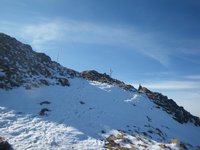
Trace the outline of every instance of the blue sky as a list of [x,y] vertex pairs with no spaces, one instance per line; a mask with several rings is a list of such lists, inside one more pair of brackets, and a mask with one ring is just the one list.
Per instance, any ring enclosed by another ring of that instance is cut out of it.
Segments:
[[0,31],[15,37],[22,42],[30,44],[34,50],[48,54],[53,60],[57,60],[58,52],[59,54],[58,62],[67,67],[80,71],[91,69],[104,73],[108,73],[111,67],[113,71],[113,77],[119,79],[136,86],[139,84],[146,86],[152,90],[162,92],[175,100],[179,105],[183,105],[188,110],[194,114],[200,116],[200,20],[200,1],[196,0],[150,0],[60,0],[50,0],[46,1],[38,0],[1,0],[0,11]]

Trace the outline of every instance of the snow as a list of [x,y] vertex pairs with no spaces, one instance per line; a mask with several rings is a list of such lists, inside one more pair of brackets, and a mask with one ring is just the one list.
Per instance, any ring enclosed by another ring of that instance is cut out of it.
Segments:
[[8,140],[9,138],[9,142],[15,144],[13,145],[14,149],[55,149],[59,147],[59,149],[78,149],[82,147],[82,149],[85,149],[90,146],[90,148],[94,149],[98,149],[102,147],[103,143],[103,142],[90,137],[88,137],[83,133],[80,131],[72,127],[67,125],[45,120],[41,118],[32,116],[33,115],[17,114],[16,112],[7,110],[7,109],[2,107],[0,108],[1,116],[2,114],[0,124],[2,125],[1,128],[1,133],[3,133],[3,136],[7,137]]
[[[70,85],[69,87],[56,86],[43,86],[39,88],[35,88],[28,90],[22,87],[7,91],[0,89],[0,130],[1,136],[7,138],[12,145],[14,149],[105,149],[105,139],[111,135],[116,135],[123,134],[118,131],[124,131],[124,137],[130,140],[132,144],[136,145],[139,149],[143,149],[138,144],[144,145],[146,143],[149,149],[160,149],[159,144],[163,144],[163,143],[173,149],[177,149],[177,144],[169,144],[170,139],[178,139],[183,142],[196,146],[200,144],[200,128],[196,127],[192,124],[181,124],[176,121],[167,113],[160,109],[156,108],[156,105],[149,100],[146,95],[135,92],[126,91],[116,86],[94,82],[90,82],[80,78],[69,79]],[[130,143],[127,143],[122,140],[115,141],[124,147],[130,147]],[[39,115],[40,111],[45,108],[48,109],[47,115],[41,116]],[[148,136],[144,136],[142,132],[148,133]],[[43,101],[48,101],[49,104],[45,103],[41,105]],[[144,139],[141,141],[137,139]]]

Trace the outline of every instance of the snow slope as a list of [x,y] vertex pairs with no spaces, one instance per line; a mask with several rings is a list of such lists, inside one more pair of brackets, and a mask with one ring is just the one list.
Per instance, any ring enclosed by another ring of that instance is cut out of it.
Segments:
[[[169,148],[174,149],[185,146],[190,149],[197,149],[200,144],[200,127],[196,127],[193,123],[181,124],[174,120],[171,116],[161,109],[158,108],[147,96],[136,91],[127,91],[116,86],[103,83],[87,81],[88,80],[76,77],[69,80],[71,86],[42,86],[38,88],[26,89],[23,87],[16,88],[8,91],[0,88],[0,135],[8,139],[9,143],[11,143],[14,149],[100,149],[104,149],[113,147],[117,148],[121,147],[143,149],[165,149]],[[46,110],[41,113],[41,110]]]

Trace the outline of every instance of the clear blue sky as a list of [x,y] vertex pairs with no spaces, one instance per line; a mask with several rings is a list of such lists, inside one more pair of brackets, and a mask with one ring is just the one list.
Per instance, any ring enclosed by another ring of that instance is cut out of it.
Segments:
[[152,90],[162,92],[172,98],[178,103],[194,114],[200,116],[200,18],[200,1],[196,0],[112,0],[32,0],[1,0],[0,11],[0,31],[15,37],[21,41],[30,44],[34,50],[48,54],[55,61],[59,52],[59,63],[67,67],[80,71],[94,69],[102,73],[107,72],[112,68],[114,77],[137,86],[139,83],[146,86]]

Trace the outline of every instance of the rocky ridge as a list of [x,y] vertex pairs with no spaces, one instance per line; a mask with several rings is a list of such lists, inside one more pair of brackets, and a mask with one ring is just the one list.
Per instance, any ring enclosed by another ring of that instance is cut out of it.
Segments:
[[23,86],[27,88],[36,87],[40,86],[41,85],[56,85],[54,84],[65,86],[69,86],[69,83],[68,78],[79,76],[79,73],[71,69],[63,67],[59,64],[56,62],[51,60],[49,56],[48,56],[43,53],[38,53],[32,50],[31,46],[26,44],[24,44],[9,36],[3,33],[0,33],[0,88],[9,89],[13,88],[14,87]]
[[[56,62],[51,60],[49,56],[48,56],[43,53],[38,53],[32,50],[31,46],[24,44],[9,36],[3,33],[0,33],[0,88],[7,89],[11,89],[16,87],[23,86],[28,89],[34,87],[38,87],[42,85],[54,85],[69,86],[70,84],[68,80],[69,78],[80,77],[84,78],[91,81],[96,81],[113,85],[115,85],[123,89],[134,92],[137,91],[132,85],[125,84],[125,83],[116,79],[111,78],[110,76],[105,73],[103,74],[93,70],[84,71],[80,73],[71,69],[62,66]],[[161,93],[153,92],[144,87],[140,86],[138,90],[139,92],[143,93],[149,97],[149,99],[153,101],[157,106],[162,108],[163,110],[172,115],[174,119],[180,123],[186,123],[190,122],[195,124],[196,126],[200,126],[200,119],[192,115],[188,112],[182,107],[178,106],[172,99],[168,99],[167,96],[163,96]]]
[[146,88],[140,85],[138,89],[139,92],[143,93],[148,96],[148,98],[154,102],[158,107],[160,107],[169,114],[171,114],[175,120],[182,124],[185,123],[187,123],[190,122],[195,124],[193,125],[200,126],[200,118],[192,115],[182,107],[177,105],[172,99],[168,99],[168,97],[163,95],[162,94],[157,92],[153,92]]
[[111,78],[110,76],[105,73],[103,74],[98,72],[94,70],[87,70],[89,71],[85,71],[81,72],[81,76],[86,79],[88,80],[102,82],[100,83],[105,83],[113,85],[116,85],[123,89],[131,91],[136,91],[136,90],[132,85],[126,84],[123,82],[116,79]]
[[[80,128],[88,126],[91,128],[91,135],[96,135],[100,133],[106,138],[105,148],[112,149],[128,149],[125,145],[130,145],[132,150],[139,147],[142,149],[151,148],[151,145],[164,149],[173,149],[173,143],[179,143],[180,149],[196,149],[199,137],[198,133],[200,124],[199,118],[192,115],[179,106],[173,101],[160,93],[153,92],[142,86],[141,85],[137,91],[134,87],[116,79],[111,78],[109,75],[100,73],[94,70],[86,71],[79,73],[73,70],[63,67],[59,64],[53,61],[43,53],[35,53],[30,46],[22,43],[4,34],[0,34],[0,82],[1,96],[1,104],[5,107],[0,107],[0,111],[2,115],[1,124],[5,124],[0,129],[7,134],[1,135],[10,141],[7,143],[13,145],[24,145],[16,142],[16,137],[21,138],[21,133],[25,135],[29,134],[26,139],[32,138],[37,129],[39,134],[43,130],[48,129],[48,133],[52,128],[51,137],[58,133],[56,136],[64,138],[60,142],[70,137],[71,133],[66,135],[66,128],[59,123],[66,123],[68,132],[70,122],[75,125],[80,125],[76,121],[85,123]],[[40,123],[41,119],[36,122],[45,126],[35,126],[35,122],[31,120],[36,118],[34,112],[41,118],[49,119],[54,122],[59,121],[52,129],[53,123]],[[42,96],[33,100],[28,97],[26,93],[34,91],[40,90]],[[195,141],[196,145],[190,145],[188,138],[183,136],[183,143],[177,139],[177,135],[181,135],[182,131],[184,135],[190,134],[189,138]],[[8,92],[3,89],[10,89],[21,86],[28,88],[41,87],[30,90],[26,90],[22,88],[17,88]],[[55,146],[63,146],[58,144],[57,139],[53,138],[49,145],[50,147]],[[28,117],[29,121],[23,115],[27,113],[34,113],[34,117]],[[14,107],[17,113],[9,111],[6,109]],[[9,125],[14,131],[7,135]],[[44,145],[46,136],[39,135],[40,140],[44,140]],[[20,123],[21,128],[15,128],[17,123]],[[182,128],[177,134],[172,131]],[[109,125],[113,127],[111,128],[107,129],[104,125]],[[33,132],[26,133],[27,129],[33,130]],[[82,78],[92,81],[99,81],[97,82],[88,82]],[[164,119],[160,122],[160,113]],[[24,105],[23,107],[18,107],[18,103]],[[183,123],[191,123],[191,126],[185,125]],[[71,86],[66,88],[62,86],[69,86],[71,82]],[[47,86],[49,85],[61,85],[61,86]],[[2,139],[4,144],[7,140]],[[30,143],[35,144],[33,139]],[[108,84],[117,86],[106,86]],[[24,98],[20,98],[21,95],[25,96]],[[19,97],[16,102],[15,97]],[[21,108],[31,108],[25,110]],[[16,134],[16,129],[20,134]],[[174,139],[172,143],[168,141]],[[115,131],[109,131],[113,128]],[[170,120],[173,125],[169,124]],[[69,78],[73,78],[69,82]],[[41,147],[41,144],[36,145]],[[61,130],[60,126],[64,129]],[[19,117],[24,119],[18,119]],[[31,122],[34,124],[28,124]],[[103,127],[101,124],[103,121]],[[154,140],[159,142],[158,144]],[[111,117],[108,119],[104,118]],[[172,132],[173,136],[170,135]]]

